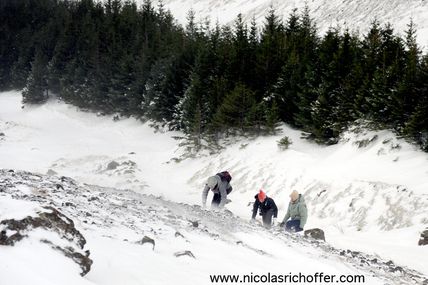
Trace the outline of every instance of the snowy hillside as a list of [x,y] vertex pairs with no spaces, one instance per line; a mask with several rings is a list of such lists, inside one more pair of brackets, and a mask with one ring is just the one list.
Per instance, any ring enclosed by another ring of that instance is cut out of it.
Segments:
[[[26,216],[36,216],[43,212],[51,212],[41,207],[49,205],[50,209],[57,209],[71,221],[87,240],[85,247],[93,266],[84,278],[80,278],[78,266],[47,245],[46,239],[52,240],[52,232],[26,228],[26,236],[12,247],[2,247],[2,257],[0,261],[0,270],[4,284],[150,284],[169,284],[173,279],[175,284],[211,284],[209,274],[287,274],[291,273],[314,274],[318,272],[333,275],[357,274],[365,276],[367,284],[408,284],[421,283],[426,279],[418,273],[372,256],[350,251],[339,251],[323,243],[304,239],[300,236],[294,237],[276,230],[266,231],[261,226],[249,224],[227,212],[214,212],[203,210],[198,206],[179,204],[125,190],[119,190],[83,185],[64,177],[51,177],[28,173],[2,170],[0,174],[0,210],[0,218],[14,218],[16,222]],[[60,244],[64,241],[57,238],[56,242]],[[27,274],[20,274],[23,267]]]
[[[114,122],[112,118],[79,111],[74,107],[53,101],[41,106],[21,108],[19,92],[0,93],[0,169],[22,170],[53,175],[52,178],[38,178],[39,182],[47,180],[54,185],[58,183],[59,176],[71,177],[80,183],[118,188],[124,191],[84,186],[72,191],[64,197],[60,193],[46,194],[34,189],[39,187],[23,175],[19,183],[30,186],[16,187],[16,182],[6,191],[0,191],[0,220],[6,219],[11,211],[16,211],[15,219],[25,216],[27,212],[21,214],[18,207],[33,213],[47,204],[58,208],[67,216],[75,221],[77,227],[86,238],[94,265],[87,278],[96,284],[117,284],[119,278],[129,278],[129,284],[136,284],[144,278],[150,278],[152,284],[163,284],[165,275],[158,270],[159,264],[166,262],[173,270],[177,284],[184,284],[188,274],[180,273],[183,266],[191,266],[196,282],[207,282],[208,275],[217,273],[208,267],[219,263],[220,256],[236,256],[237,269],[227,262],[218,270],[232,274],[256,270],[264,272],[275,270],[281,272],[288,256],[296,256],[297,264],[286,271],[298,272],[303,270],[301,264],[313,264],[305,270],[322,270],[346,274],[367,270],[353,266],[341,265],[334,253],[325,260],[316,261],[326,253],[310,245],[289,249],[290,238],[265,231],[248,224],[253,196],[262,186],[278,204],[280,220],[284,216],[288,202],[288,194],[294,189],[304,194],[308,204],[309,216],[307,228],[320,227],[326,232],[327,252],[335,251],[328,246],[360,251],[382,260],[391,260],[399,266],[410,268],[428,275],[428,247],[416,246],[420,235],[428,225],[428,156],[387,131],[375,132],[357,128],[346,133],[339,144],[327,147],[313,144],[300,138],[300,132],[283,125],[282,133],[275,136],[242,139],[231,142],[219,154],[204,154],[192,159],[184,159],[185,149],[178,146],[180,133],[163,133],[132,119],[124,119]],[[226,206],[234,214],[233,223],[225,225],[222,219],[230,220],[228,214],[222,213],[220,221],[216,221],[217,213],[201,212],[199,207],[202,188],[208,176],[225,169],[231,171],[234,190],[230,196],[232,202]],[[155,252],[148,245],[134,244],[145,235],[157,238]],[[287,151],[278,150],[277,141],[286,134],[293,142]],[[172,253],[189,249],[197,257],[196,261],[186,256],[176,259]],[[28,251],[32,238],[22,242],[20,255]],[[11,198],[27,200],[25,206],[12,204]],[[188,220],[198,220],[203,226],[193,229]],[[115,255],[105,248],[120,249],[123,254]],[[252,266],[252,257],[258,264],[270,264],[265,267]],[[381,279],[385,278],[383,269],[374,274]],[[92,196],[100,197],[101,202],[87,201]],[[249,247],[237,248],[236,241],[240,241]],[[9,172],[3,172],[0,181],[10,176]],[[210,233],[222,237],[214,242]],[[179,231],[185,238],[175,237],[175,231]],[[163,200],[141,195],[153,194]],[[376,284],[380,280],[374,279],[367,284]],[[150,268],[149,273],[139,270],[146,267]],[[106,275],[112,268],[116,270],[112,275]],[[253,249],[263,249],[264,255]],[[28,262],[38,262],[36,256]],[[73,267],[69,273],[80,271]],[[11,256],[18,251],[8,251]],[[182,217],[177,220],[169,215]],[[203,233],[204,225],[209,233]],[[223,225],[228,226],[225,234]]]
[[[288,16],[293,9],[297,8],[302,10],[306,2],[321,32],[325,31],[330,27],[347,27],[355,31],[365,33],[371,22],[376,19],[383,24],[390,22],[401,33],[406,30],[411,18],[416,23],[418,31],[418,39],[420,44],[426,48],[428,47],[428,2],[423,0],[411,0],[407,1],[397,0],[380,0],[338,1],[316,0],[311,1],[295,0],[282,1],[260,0],[251,1],[235,0],[163,0],[164,6],[170,10],[180,23],[186,23],[186,17],[189,10],[193,9],[199,19],[209,18],[212,23],[217,20],[221,23],[226,24],[233,22],[238,14],[242,13],[245,19],[249,22],[254,15],[258,23],[262,23],[267,12],[272,5],[280,15]],[[139,0],[140,4],[144,1]]]

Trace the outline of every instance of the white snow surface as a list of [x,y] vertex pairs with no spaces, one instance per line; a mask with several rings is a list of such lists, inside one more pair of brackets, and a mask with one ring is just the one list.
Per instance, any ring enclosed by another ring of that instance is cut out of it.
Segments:
[[[254,0],[250,1],[238,0],[162,0],[165,7],[170,10],[180,24],[187,24],[187,16],[190,9],[194,10],[198,20],[204,22],[207,18],[212,23],[218,22],[222,24],[232,24],[236,18],[238,14],[242,14],[245,21],[250,22],[253,17],[260,26],[263,22],[268,12],[272,6],[285,21],[293,10],[303,11],[305,4],[309,6],[310,12],[322,34],[330,27],[338,27],[343,30],[348,27],[351,31],[365,34],[373,21],[377,20],[382,24],[390,23],[403,36],[412,18],[416,25],[419,44],[426,50],[428,46],[428,2],[424,0],[335,0],[313,0],[309,1],[299,0],[289,0],[285,1],[275,0]],[[152,3],[158,4],[159,0]],[[143,0],[138,0],[141,4]]]
[[[252,214],[249,203],[261,187],[277,202],[280,220],[285,215],[291,190],[297,190],[305,196],[309,211],[307,229],[317,227],[325,230],[327,243],[335,247],[361,251],[418,271],[428,276],[428,247],[416,246],[420,233],[428,226],[428,155],[395,136],[390,131],[369,131],[359,127],[346,133],[336,146],[320,146],[300,138],[301,132],[283,125],[281,134],[266,137],[233,139],[217,154],[202,153],[193,158],[182,159],[186,149],[179,146],[181,133],[156,131],[148,125],[131,118],[114,122],[111,116],[99,116],[56,101],[50,101],[42,106],[21,108],[21,97],[18,91],[0,93],[0,138],[0,168],[22,170],[40,173],[56,172],[58,176],[68,176],[82,183],[116,188],[128,193],[127,189],[143,194],[152,194],[161,199],[200,206],[201,192],[207,177],[223,170],[231,171],[234,190],[229,196],[232,201],[226,207],[240,218],[237,222],[246,224]],[[356,274],[361,271],[332,258],[319,260],[319,255],[307,253],[313,250],[286,245],[262,229],[256,231],[232,230],[232,239],[215,239],[178,227],[173,227],[161,221],[144,222],[127,212],[113,219],[138,220],[135,227],[113,226],[109,229],[82,226],[84,218],[71,211],[69,215],[82,227],[94,260],[93,268],[87,276],[76,281],[60,282],[56,279],[42,278],[34,284],[161,284],[176,280],[175,284],[188,284],[190,275],[193,284],[209,284],[209,274],[268,273],[311,272],[322,271],[334,274]],[[39,205],[2,195],[0,190],[0,220],[23,217],[36,210]],[[145,234],[157,230],[170,233],[179,230],[190,242],[177,243],[175,238],[166,234],[160,235],[157,249],[153,252],[149,247],[127,243],[122,240],[136,240]],[[37,245],[32,252],[29,240],[17,245],[19,253],[3,246],[0,250],[11,255],[29,253],[27,265],[34,264],[34,273],[41,266],[32,254],[43,249],[43,245]],[[15,186],[25,196],[37,195],[37,189],[23,182]],[[293,142],[287,151],[278,150],[277,141],[286,134]],[[262,249],[269,254],[262,255],[238,247],[234,244],[238,239],[252,248]],[[197,256],[196,260],[187,257],[175,258],[172,252],[189,249]],[[10,277],[19,269],[15,265],[0,263],[0,272],[7,271]],[[57,251],[45,257],[56,265]],[[375,277],[366,284],[385,284]],[[118,165],[113,169],[108,169],[108,164],[114,160]],[[115,192],[108,201],[113,203],[120,192]],[[71,266],[69,271],[63,276],[79,271]],[[104,209],[106,219],[111,214]],[[138,216],[138,209],[131,214]],[[25,278],[20,284],[28,284]]]

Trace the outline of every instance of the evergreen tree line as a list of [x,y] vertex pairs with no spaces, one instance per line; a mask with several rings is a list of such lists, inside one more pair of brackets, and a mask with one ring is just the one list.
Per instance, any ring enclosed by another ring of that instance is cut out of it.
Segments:
[[92,0],[6,0],[0,2],[0,89],[23,88],[23,104],[41,104],[53,95],[82,108],[150,119],[162,123],[172,129],[180,129],[197,139],[233,132],[273,132],[278,122],[282,121],[305,131],[318,142],[335,143],[340,133],[357,120],[367,120],[382,128],[389,128],[421,145],[428,152],[428,55],[422,53],[417,43],[415,26],[411,21],[404,38],[397,35],[389,24],[382,26],[375,20],[367,34],[360,36],[331,27],[321,38],[307,8],[300,12],[295,9],[284,21],[271,8],[260,31],[254,20],[248,25],[239,14],[231,27],[195,22],[195,12],[189,11],[186,27],[179,26],[162,4],[156,7],[148,0],[139,7],[132,1],[110,0],[99,2]]

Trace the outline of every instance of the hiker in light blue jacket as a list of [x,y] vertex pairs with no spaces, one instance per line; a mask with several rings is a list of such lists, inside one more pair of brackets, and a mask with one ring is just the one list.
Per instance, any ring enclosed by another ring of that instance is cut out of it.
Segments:
[[304,200],[304,197],[295,190],[290,194],[290,200],[287,212],[280,226],[285,228],[286,231],[294,232],[298,232],[302,231],[306,223],[307,219],[307,209],[306,204]]

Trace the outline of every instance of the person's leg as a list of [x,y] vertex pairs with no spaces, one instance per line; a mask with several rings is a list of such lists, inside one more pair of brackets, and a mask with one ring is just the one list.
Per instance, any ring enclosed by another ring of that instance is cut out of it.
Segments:
[[269,210],[262,216],[263,224],[266,228],[270,228],[272,224],[272,222],[273,210],[271,210],[273,209]]
[[300,220],[291,220],[287,222],[285,227],[286,227],[287,232],[288,231],[294,231],[294,232],[302,230],[300,228]]
[[221,201],[221,197],[220,193],[214,193],[211,205],[211,207],[218,207]]

